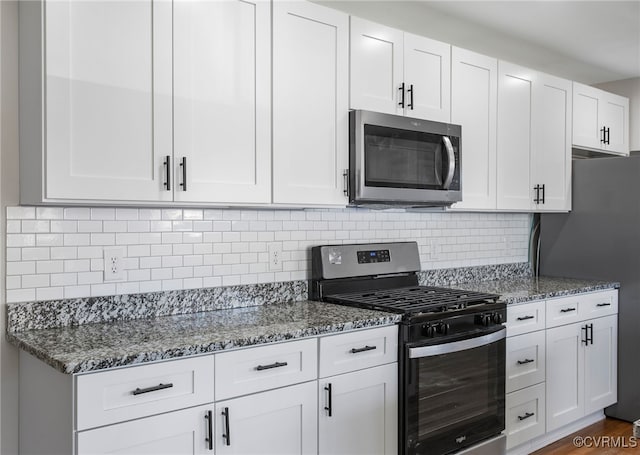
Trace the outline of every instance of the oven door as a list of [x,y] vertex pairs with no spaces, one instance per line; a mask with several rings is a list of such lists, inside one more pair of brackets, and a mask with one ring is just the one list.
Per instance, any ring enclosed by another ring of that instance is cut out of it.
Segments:
[[501,433],[505,427],[505,365],[506,347],[505,343],[506,329],[501,326],[495,326],[487,330],[467,336],[454,336],[450,342],[436,344],[437,340],[420,344],[416,343],[407,345],[405,363],[405,384],[403,401],[404,413],[404,453],[408,455],[447,454],[470,446]]

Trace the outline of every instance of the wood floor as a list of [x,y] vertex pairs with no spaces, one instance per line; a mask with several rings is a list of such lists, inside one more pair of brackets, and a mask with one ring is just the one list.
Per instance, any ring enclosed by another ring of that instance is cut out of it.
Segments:
[[[633,424],[624,421],[608,418],[583,429],[533,453],[533,455],[597,455],[640,454],[640,437],[636,445],[633,437]],[[575,438],[583,438],[577,440],[586,442],[583,447],[577,447],[574,443]]]

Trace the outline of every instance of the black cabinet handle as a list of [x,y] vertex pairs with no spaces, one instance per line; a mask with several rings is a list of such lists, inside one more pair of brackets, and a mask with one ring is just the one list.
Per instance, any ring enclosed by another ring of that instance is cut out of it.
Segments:
[[259,371],[276,368],[287,366],[289,364],[286,362],[274,362],[276,363],[265,365],[258,365],[255,369]]
[[180,183],[180,187],[181,186],[183,191],[187,192],[187,158],[183,156],[180,165],[182,169],[182,183]]
[[225,433],[222,434],[223,439],[225,439],[225,445],[229,446],[231,445],[230,440],[230,435],[229,414],[229,408],[225,407],[222,412],[223,417],[224,415],[225,421]]
[[173,387],[173,383],[164,384],[160,383],[159,385],[145,388],[136,388],[133,392],[132,390],[132,395],[138,395],[142,394],[161,390],[171,388]]
[[534,187],[533,188],[536,193],[536,195],[533,201],[534,203],[539,204],[540,202],[540,185],[537,185]]
[[374,350],[378,347],[374,346],[371,346],[365,345],[364,347],[360,348],[353,348],[349,351],[353,354],[367,351]]
[[545,202],[545,184],[542,184],[541,186],[541,190],[542,194],[541,203],[544,204]]
[[521,421],[529,418],[535,415],[535,413],[532,413],[526,412],[524,416],[518,416],[518,419]]
[[536,316],[528,315],[526,316],[518,317],[517,319],[518,321],[522,321],[532,319],[536,318],[534,317]]
[[606,128],[604,127],[600,129],[600,131],[602,134],[600,141],[601,143],[606,144]]
[[586,345],[588,345],[589,340],[588,335],[588,326],[586,325],[581,328],[581,331],[584,331],[584,338],[580,341]]
[[167,191],[171,191],[171,166],[170,162],[171,160],[171,156],[167,155],[165,158],[164,165],[165,166],[166,178],[164,185]]
[[600,307],[612,306],[611,305],[611,303],[599,303],[595,306]]
[[327,406],[324,407],[325,410],[328,411],[328,417],[332,417],[332,385],[333,384],[329,383],[324,388],[324,390],[328,392],[327,402]]
[[591,323],[590,325],[589,323],[589,328],[590,336],[588,340],[589,340],[591,345],[593,345],[594,341],[593,330],[593,323]]
[[610,128],[607,127],[605,130],[605,144],[609,145],[610,143]]
[[343,177],[344,187],[343,192],[345,196],[348,196],[349,194],[348,190],[349,184],[349,177],[348,170],[346,169],[344,170],[343,171]]
[[413,84],[411,84],[409,89],[407,90],[410,95],[410,100],[408,106],[412,111],[414,108],[414,89]]
[[208,444],[208,450],[213,450],[213,423],[212,410],[208,410],[204,417],[207,421],[207,425],[208,435],[206,439],[205,437],[205,440]]
[[533,359],[526,359],[522,361],[520,360],[517,361],[518,366],[519,365],[522,365],[534,362],[536,361]]
[[401,93],[401,101],[398,103],[400,107],[404,108],[405,106],[405,86],[404,82],[400,85],[399,89]]
[[576,308],[564,308],[566,309],[561,309],[560,312],[565,313],[576,311]]

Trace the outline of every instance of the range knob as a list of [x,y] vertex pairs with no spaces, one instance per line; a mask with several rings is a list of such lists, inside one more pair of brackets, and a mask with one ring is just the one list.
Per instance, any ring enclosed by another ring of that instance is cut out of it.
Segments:
[[437,325],[437,332],[441,334],[446,335],[448,334],[450,329],[450,325],[448,323],[444,323],[442,322]]
[[435,329],[434,326],[430,325],[427,325],[423,326],[423,331],[422,329],[423,336],[430,337],[434,337],[435,333]]
[[492,315],[490,314],[482,314],[480,315],[476,315],[475,317],[475,321],[476,325],[490,326],[492,319]]
[[502,324],[503,320],[503,317],[501,313],[496,312],[495,314],[494,312],[492,319],[495,324]]

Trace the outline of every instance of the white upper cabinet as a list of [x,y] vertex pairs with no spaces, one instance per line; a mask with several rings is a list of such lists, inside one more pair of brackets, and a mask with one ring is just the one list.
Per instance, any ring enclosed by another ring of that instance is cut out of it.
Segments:
[[266,1],[191,1],[174,3],[173,40],[174,68],[174,150],[175,200],[189,202],[256,203],[270,203],[271,176],[270,93],[271,88],[270,3]]
[[360,109],[445,122],[450,122],[450,85],[451,45],[408,33],[352,16],[350,33],[351,37],[351,93],[350,108]]
[[571,117],[571,82],[501,61],[499,62],[497,140],[497,208],[516,211],[566,211],[570,209]]
[[574,82],[573,87],[573,146],[580,149],[609,152],[614,154],[629,155],[629,99],[589,86]]
[[462,174],[462,201],[453,205],[453,209],[465,209],[488,210],[496,209],[496,130],[497,108],[497,78],[498,64],[496,59],[458,48],[452,47],[451,90],[451,122],[462,126],[461,146],[463,159],[461,168]]
[[277,2],[273,3],[273,202],[277,204],[346,205],[347,200],[344,174],[348,167],[348,14],[307,2]]
[[532,121],[533,71],[500,61],[499,66],[498,89],[497,170],[497,209],[522,210],[527,211],[531,209],[532,193],[530,182],[530,162],[532,133],[531,129]]
[[537,79],[534,87],[533,110],[533,122],[532,126],[534,142],[531,163],[531,183],[534,187],[538,184],[540,194],[537,205],[534,201],[534,211],[568,211],[571,207],[571,134],[572,112],[572,85],[571,81],[540,73],[537,73]]
[[[31,160],[44,156],[45,178],[23,182],[33,187],[24,191],[38,199],[170,201],[173,195],[162,186],[166,181],[165,157],[172,155],[171,97],[171,3],[164,1],[108,2],[56,1],[46,3],[46,9],[38,2],[22,2],[21,14],[21,41],[26,40],[22,48],[35,51],[32,55],[45,57],[42,68],[32,67],[34,73],[22,81],[24,91],[33,91],[38,78],[44,78],[44,97],[35,99],[38,93],[22,94],[34,101],[21,115],[23,150],[27,150]],[[38,50],[38,37],[42,34],[47,45]],[[44,29],[35,20],[43,15]]]

